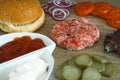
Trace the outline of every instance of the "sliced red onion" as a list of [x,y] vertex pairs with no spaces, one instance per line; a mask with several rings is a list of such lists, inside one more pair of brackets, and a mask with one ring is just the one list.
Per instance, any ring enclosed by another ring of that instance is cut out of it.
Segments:
[[47,9],[49,6],[50,5],[44,4],[41,5],[43,9]]
[[55,14],[55,16],[61,16],[63,13],[61,11],[57,11]]
[[67,17],[69,14],[69,13],[68,9],[64,9],[64,12],[65,10]]
[[49,14],[56,20],[64,20],[69,14],[69,13],[68,9],[65,8],[68,8],[74,5],[75,4],[77,3],[75,1],[67,0],[48,0],[48,3],[47,4],[43,4],[42,6],[45,12]]
[[62,0],[56,0],[54,1],[58,4],[60,4]]
[[48,12],[49,5],[45,4],[41,5],[43,9],[47,14]]
[[48,10],[49,14],[52,14],[52,11],[57,7],[55,6],[51,6]]
[[65,1],[65,4],[58,4],[58,2],[62,3],[62,0],[61,2],[57,0],[53,0],[54,5],[60,8],[67,8],[71,7],[72,3],[70,1],[68,2],[67,0],[67,4]]
[[49,0],[47,4],[50,5],[54,5],[53,2],[53,0],[50,1]]
[[[58,21],[63,20],[67,17],[65,10],[64,12],[64,10],[59,8],[55,8],[52,13],[52,17],[56,20],[60,20]],[[59,17],[61,16],[55,16],[55,13],[59,11],[63,13],[63,16]]]

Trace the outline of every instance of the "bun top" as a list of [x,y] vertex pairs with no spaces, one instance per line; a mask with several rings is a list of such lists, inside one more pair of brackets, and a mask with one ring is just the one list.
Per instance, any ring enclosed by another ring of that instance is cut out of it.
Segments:
[[40,6],[39,0],[0,0],[0,21],[2,21],[10,23],[17,25],[30,23],[34,21],[39,17],[42,15],[42,8]]

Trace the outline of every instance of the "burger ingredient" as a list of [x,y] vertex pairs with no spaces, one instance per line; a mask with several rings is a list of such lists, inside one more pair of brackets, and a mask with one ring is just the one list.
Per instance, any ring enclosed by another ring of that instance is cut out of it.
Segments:
[[71,1],[72,0],[63,0],[65,1],[59,0],[53,0],[53,4],[58,7],[61,8],[68,8],[72,6],[73,5]]
[[33,58],[35,59],[24,61],[26,62],[17,65],[16,69],[15,69],[11,72],[9,74],[9,80],[36,80],[40,79],[43,80],[41,78],[45,75],[46,75],[48,64],[48,63],[43,60],[39,58]]
[[116,68],[114,64],[112,63],[106,63],[105,65],[105,69],[102,73],[101,71],[102,75],[106,76],[111,77],[116,73]]
[[111,8],[111,7],[108,3],[104,2],[97,2],[93,3],[95,4],[94,12],[93,10],[91,14],[95,16],[100,16],[109,12]]
[[[55,8],[52,13],[52,17],[57,20],[64,20],[69,14],[70,13],[66,13],[65,10],[59,8]],[[61,14],[57,15],[56,13],[60,12],[59,13],[61,12]],[[67,9],[66,11],[68,12]]]
[[106,14],[103,15],[105,19],[119,19],[120,17],[120,8],[115,6],[111,6],[111,7],[110,11]]
[[75,65],[76,67],[75,59],[73,58],[69,60],[68,59],[68,64],[71,65]]
[[54,1],[50,1],[46,4],[42,5],[43,8],[45,12],[51,15],[53,19],[60,21],[66,19],[69,14],[69,12],[67,8],[69,8],[75,4],[76,2],[75,1],[67,0],[52,0]]
[[105,69],[105,64],[104,63],[96,62],[98,61],[93,61],[93,64],[90,66],[99,72],[103,72]]
[[98,71],[93,68],[88,68],[84,70],[83,73],[82,80],[101,80],[101,75]]
[[0,56],[1,54],[0,59],[0,63],[7,61],[20,56],[35,50],[45,47],[45,45],[43,41],[39,38],[34,39],[32,40],[30,36],[21,36],[23,37],[18,37],[13,40],[9,42],[8,42],[0,47]]
[[41,7],[39,0],[31,0],[27,1],[21,0],[0,0],[0,14],[1,12],[0,17],[0,29],[6,32],[12,33],[15,32],[33,32],[40,28],[43,24],[45,20],[45,15],[43,9]]
[[[28,47],[30,42],[31,42],[31,38],[28,36],[23,36],[23,37],[15,39],[15,43],[12,44],[14,45],[8,46],[8,47],[4,53],[3,52],[4,58],[5,60],[9,60],[16,57],[17,57],[26,53]],[[22,49],[21,47],[22,45]],[[7,44],[7,43],[6,42],[6,44]],[[24,44],[23,45],[23,43],[24,43]],[[13,56],[14,54],[14,57]]]
[[79,78],[80,78],[82,74],[80,69],[78,67],[71,65],[67,65],[63,67],[63,76],[65,79],[66,80],[79,80]]
[[63,68],[64,67],[60,68],[55,72],[55,76],[61,80],[65,80],[63,76]]
[[120,26],[120,8],[115,6],[113,6],[106,2],[95,2],[93,3],[89,1],[84,1],[86,2],[80,2],[76,4],[75,5],[74,9],[77,15],[82,16],[86,16],[90,14],[94,16],[101,17],[99,18],[105,19],[105,20],[108,24],[110,27],[114,28],[118,28],[119,30]]
[[115,53],[119,55],[120,53],[120,46],[119,48],[120,44],[120,30],[118,29],[119,30],[115,31],[112,33],[105,36],[104,45],[104,51],[108,53],[112,53],[111,52]]
[[110,27],[115,28],[120,28],[120,18],[116,19],[106,19],[106,21]]
[[72,21],[61,21],[56,24],[53,28],[50,34],[51,39],[56,42],[56,44],[60,47],[65,48],[71,50],[79,50],[83,49],[87,47],[93,46],[96,41],[98,41],[98,40],[100,36],[99,30],[97,26],[85,18],[83,17],[79,17],[81,18],[70,20]]
[[109,60],[106,56],[94,55],[92,56],[95,61],[102,63],[108,63]]
[[[79,55],[64,62],[55,72],[55,76],[60,79],[63,80],[100,80],[102,76],[106,76],[111,77],[115,74],[116,74],[116,71],[117,69],[114,63],[110,62],[108,58],[105,55],[104,57],[97,54],[93,55],[95,54],[91,55],[86,53],[83,53]],[[95,55],[95,60],[94,58]]]
[[75,5],[74,9],[77,15],[81,16],[85,16],[91,13],[91,11],[92,13],[95,7],[94,3],[90,2],[92,1],[87,1],[85,2],[80,2],[76,4]]
[[76,64],[81,68],[81,67],[84,68],[91,66],[93,63],[93,61],[91,57],[89,56],[91,55],[85,54],[81,54],[81,55],[76,57],[75,60]]

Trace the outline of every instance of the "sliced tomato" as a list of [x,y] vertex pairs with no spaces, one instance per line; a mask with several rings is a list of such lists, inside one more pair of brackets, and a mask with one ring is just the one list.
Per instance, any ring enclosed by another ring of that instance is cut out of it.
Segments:
[[105,14],[109,12],[111,8],[111,5],[107,4],[109,3],[103,2],[95,2],[97,3],[93,3],[95,4],[95,8],[93,12],[91,14],[94,16],[99,16]]
[[116,28],[120,29],[120,19],[106,19],[106,21],[110,27]]
[[89,1],[85,2],[81,2],[76,4],[75,7],[75,11],[77,15],[81,16],[85,16],[89,14],[93,11],[95,6],[94,3],[93,3]]
[[106,19],[119,19],[120,17],[120,8],[118,7],[112,6],[110,11],[106,14],[105,14],[102,16]]

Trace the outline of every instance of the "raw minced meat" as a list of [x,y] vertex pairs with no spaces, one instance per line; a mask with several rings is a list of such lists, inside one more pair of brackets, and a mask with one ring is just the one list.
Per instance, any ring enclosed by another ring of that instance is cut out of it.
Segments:
[[50,34],[51,39],[56,42],[56,44],[60,47],[65,48],[71,50],[80,50],[85,48],[89,46],[93,46],[95,42],[99,39],[100,35],[100,33],[98,27],[94,24],[85,18],[84,17],[80,17],[80,18],[72,20],[73,21],[61,21],[56,24],[53,28]]

